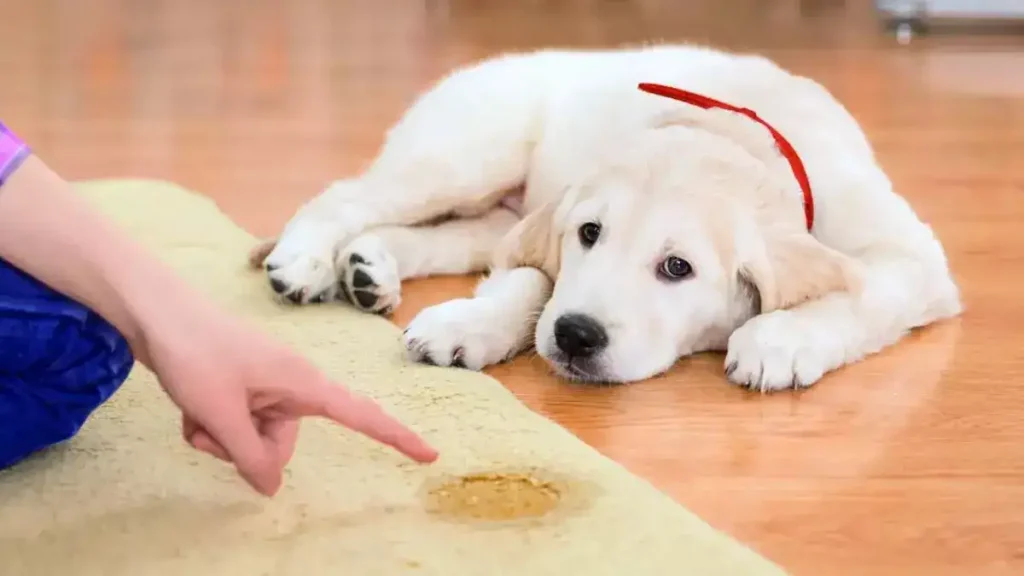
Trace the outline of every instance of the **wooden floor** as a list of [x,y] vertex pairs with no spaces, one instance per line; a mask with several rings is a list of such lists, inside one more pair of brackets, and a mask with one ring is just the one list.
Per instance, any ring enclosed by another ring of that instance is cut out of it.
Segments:
[[[257,234],[274,232],[298,204],[329,180],[357,171],[374,153],[384,130],[420,90],[452,66],[503,50],[549,46],[607,46],[625,42],[687,39],[764,52],[799,72],[815,76],[841,98],[864,124],[897,185],[945,240],[968,307],[961,320],[917,332],[889,352],[830,376],[810,391],[761,397],[725,384],[719,356],[685,360],[668,376],[626,387],[593,389],[573,387],[551,377],[538,359],[528,357],[491,371],[527,402],[713,523],[798,575],[1024,574],[1024,192],[1024,38],[944,36],[902,48],[880,33],[868,2],[773,0],[450,0],[88,0],[0,0],[0,118],[26,137],[41,155],[70,179],[140,176],[169,179],[210,195],[245,227]],[[395,321],[405,323],[422,306],[469,292],[468,279],[436,279],[410,283]]]

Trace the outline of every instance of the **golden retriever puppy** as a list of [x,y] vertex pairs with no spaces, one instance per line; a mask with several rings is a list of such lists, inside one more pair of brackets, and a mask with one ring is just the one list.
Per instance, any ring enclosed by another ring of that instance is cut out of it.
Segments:
[[641,380],[669,369],[680,357],[704,351],[726,351],[724,369],[730,381],[764,391],[811,386],[826,373],[897,342],[908,330],[959,314],[962,305],[940,241],[892,186],[855,119],[819,84],[786,71],[765,58],[681,44],[599,51],[542,51],[497,57],[457,70],[420,97],[389,132],[379,155],[363,175],[335,182],[297,211],[277,240],[266,242],[251,255],[282,299],[301,304],[340,298],[367,312],[385,313],[399,303],[403,278],[488,271],[472,298],[454,300],[423,310],[406,329],[405,342],[414,360],[478,370],[533,347],[560,374],[576,380],[611,383]]

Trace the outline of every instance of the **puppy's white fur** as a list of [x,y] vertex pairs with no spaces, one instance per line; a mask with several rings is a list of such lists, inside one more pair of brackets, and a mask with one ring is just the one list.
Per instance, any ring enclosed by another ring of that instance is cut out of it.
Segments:
[[[577,379],[622,382],[646,378],[668,369],[679,357],[702,351],[725,350],[728,379],[764,391],[812,384],[830,371],[894,343],[909,330],[959,313],[962,307],[940,242],[891,185],[856,121],[821,85],[785,71],[767,59],[691,46],[660,46],[606,51],[544,51],[503,56],[458,70],[423,95],[391,130],[379,155],[362,176],[334,183],[298,211],[278,239],[253,254],[283,294],[304,304],[342,291],[359,307],[376,312],[398,303],[400,279],[433,274],[482,271],[493,254],[492,270],[473,296],[425,309],[407,328],[406,343],[417,359],[477,369],[506,359],[533,345],[559,373]],[[640,81],[672,85],[754,110],[786,136],[800,154],[812,182],[816,212],[812,234],[805,230],[801,189],[767,131],[749,118],[729,112],[703,109],[638,91]],[[566,356],[555,343],[554,321],[569,313],[588,315],[606,330],[608,345],[583,363]],[[685,280],[669,281],[657,271],[668,255],[686,259],[694,270]],[[591,248],[582,245],[577,230],[586,222],[600,223],[600,238]],[[502,200],[518,189],[523,193],[519,220]],[[437,224],[429,221],[453,214],[457,218]]]

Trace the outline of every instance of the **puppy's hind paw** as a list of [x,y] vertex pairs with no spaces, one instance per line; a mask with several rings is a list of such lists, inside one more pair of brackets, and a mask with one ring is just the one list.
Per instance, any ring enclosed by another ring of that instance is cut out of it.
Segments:
[[297,305],[313,304],[328,301],[334,297],[336,288],[336,279],[334,269],[330,263],[306,257],[300,257],[281,265],[270,263],[265,265],[270,285],[274,292],[283,299]]
[[355,240],[348,246],[339,258],[342,271],[339,281],[339,296],[359,309],[369,313],[388,315],[401,303],[401,284],[396,261],[376,237],[366,235]]

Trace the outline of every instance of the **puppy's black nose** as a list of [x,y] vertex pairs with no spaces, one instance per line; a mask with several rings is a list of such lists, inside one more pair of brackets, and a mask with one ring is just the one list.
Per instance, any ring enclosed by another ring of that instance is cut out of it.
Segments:
[[276,293],[281,294],[285,292],[288,288],[286,284],[281,280],[276,278],[272,278],[270,282],[272,288]]
[[596,320],[589,316],[581,314],[567,314],[558,318],[554,325],[554,333],[556,344],[560,350],[572,357],[579,358],[584,358],[592,356],[606,347],[608,343],[607,332]]

